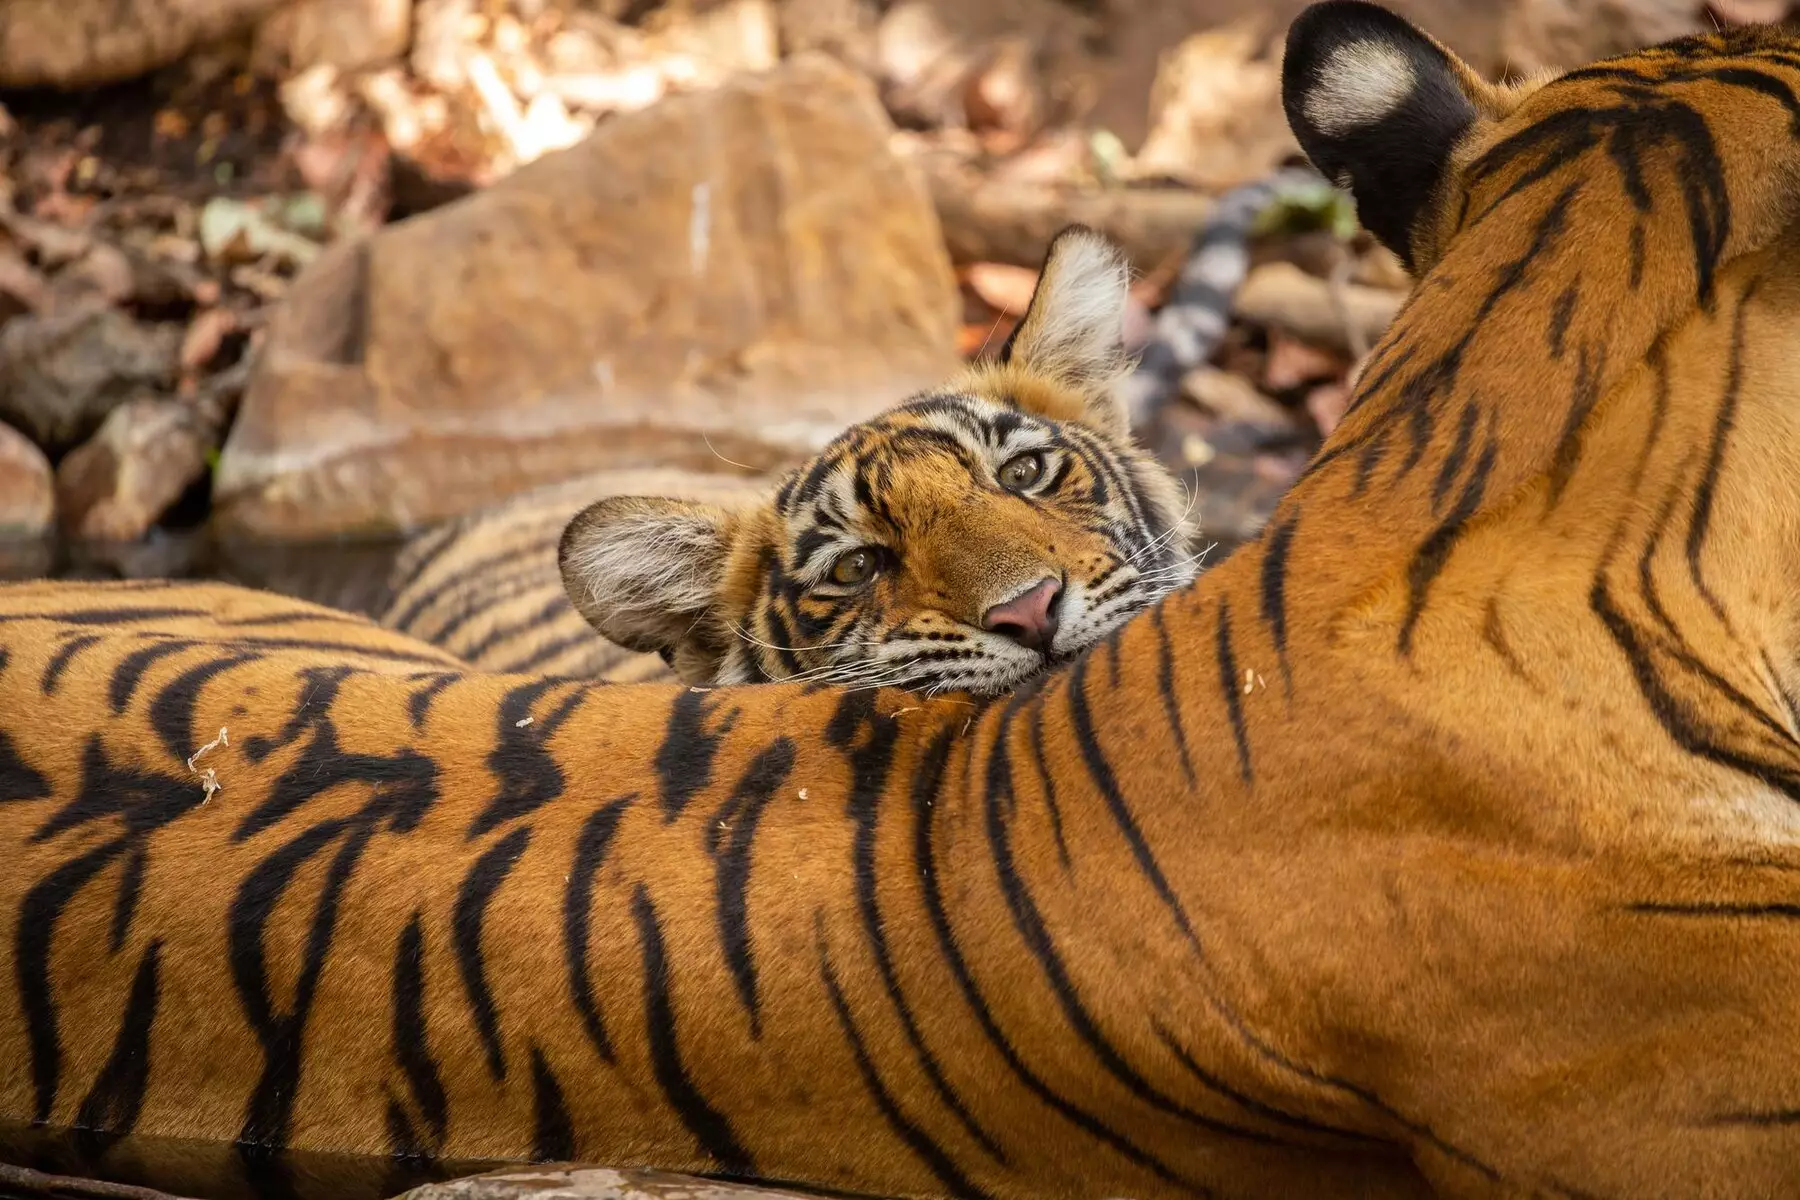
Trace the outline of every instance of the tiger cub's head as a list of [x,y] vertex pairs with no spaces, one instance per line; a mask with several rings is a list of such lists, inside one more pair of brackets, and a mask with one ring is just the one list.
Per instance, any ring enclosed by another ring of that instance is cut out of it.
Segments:
[[800,677],[848,685],[1000,692],[1079,652],[1196,575],[1193,530],[1179,483],[1134,442],[1112,386],[1127,365],[1120,338],[1129,266],[1105,238],[1077,226],[1053,242],[1028,312],[996,359],[841,434],[811,461],[786,475],[763,503],[736,511],[673,499],[610,497],[579,513],[563,533],[559,561],[571,602],[605,637],[633,649],[660,652],[689,683],[739,683]]

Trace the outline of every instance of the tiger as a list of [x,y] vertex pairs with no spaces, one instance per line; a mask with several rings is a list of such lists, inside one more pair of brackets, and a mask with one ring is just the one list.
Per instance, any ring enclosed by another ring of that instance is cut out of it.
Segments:
[[[1041,387],[1012,365],[1013,346],[1030,313],[992,359],[972,365],[960,377],[851,427],[759,492],[737,478],[662,475],[689,495],[612,494],[568,514],[570,502],[596,488],[655,481],[655,475],[560,484],[424,537],[400,562],[382,623],[437,643],[485,669],[541,671],[635,681],[671,676],[696,686],[789,680],[993,695],[1079,652],[1194,577],[1203,558],[1191,501],[1178,480],[1133,438],[1116,385],[1131,364],[1121,352],[1093,361],[1078,386]],[[660,673],[618,649],[664,664]]]
[[[610,685],[401,661],[419,644],[394,630],[388,657],[288,643],[272,600],[218,584],[170,584],[126,594],[87,583],[0,587],[0,1159],[153,1184],[198,1197],[392,1194],[413,1174],[524,1160],[605,1163],[893,1197],[1788,1196],[1800,1185],[1800,35],[1741,27],[1662,44],[1522,86],[1494,86],[1389,10],[1355,0],[1310,5],[1285,41],[1282,102],[1309,161],[1352,193],[1362,219],[1419,281],[1360,376],[1344,417],[1258,537],[1071,660],[1007,694],[975,700],[808,682]],[[1124,274],[1109,242],[1081,229],[1054,243],[1010,370],[1077,391],[1111,355],[1125,303]],[[226,604],[270,606],[270,645],[245,646]]]
[[[443,647],[485,670],[536,672],[627,682],[676,680],[675,653],[689,638],[686,627],[653,632],[636,651],[600,635],[611,617],[592,586],[625,586],[629,579],[586,580],[563,574],[561,535],[579,513],[621,513],[633,506],[612,497],[644,496],[635,506],[676,521],[686,510],[772,537],[771,550],[782,563],[797,563],[814,528],[803,507],[783,512],[775,487],[741,475],[649,469],[605,472],[547,485],[416,534],[398,554],[376,617],[381,623]],[[1130,429],[1144,428],[1176,396],[1182,375],[1212,357],[1229,327],[1232,298],[1249,271],[1251,240],[1264,216],[1291,198],[1310,197],[1323,181],[1310,167],[1287,167],[1224,193],[1195,232],[1189,254],[1143,345],[1114,389]],[[873,674],[879,667],[875,650],[913,623],[959,624],[965,643],[985,640],[969,614],[995,582],[951,583],[945,611],[904,610],[883,593],[843,617],[860,627],[852,635],[813,639],[835,643],[834,650],[777,651],[782,639],[758,633],[765,646],[748,641],[751,625],[794,621],[797,598],[739,579],[735,592],[706,581],[712,639],[744,640],[730,655],[713,651],[687,655],[686,682],[701,685],[746,677],[789,678],[808,670],[827,675]],[[1141,517],[1167,522],[1172,512],[1158,467],[1108,412],[1102,422],[1075,421],[1082,447],[1122,485],[1112,498],[1115,523],[1103,532],[1118,547],[1150,540]],[[780,474],[804,480],[830,458],[846,474],[855,462],[880,463],[887,478],[928,486],[941,472],[893,451],[914,417],[892,413],[847,429],[832,446]],[[1120,592],[1111,623],[1188,580],[1218,547],[1200,536],[1199,516],[1189,496],[1177,521],[1183,530],[1157,548],[1161,567],[1134,569],[1112,580]],[[967,438],[986,423],[979,403],[983,376],[978,372],[934,398],[948,402]],[[895,685],[930,688],[942,679],[929,660],[894,676]],[[913,559],[912,530],[903,524],[891,531],[890,557],[901,564]],[[1002,683],[971,672],[964,681],[979,691]],[[884,496],[884,478],[863,480],[874,501]],[[1084,645],[1105,630],[1096,622],[1072,646]],[[856,500],[854,516],[866,522],[874,515]],[[963,548],[949,544],[941,549],[959,563]],[[596,614],[590,623],[570,597]],[[740,561],[752,550],[734,543]],[[968,468],[952,466],[950,480]]]

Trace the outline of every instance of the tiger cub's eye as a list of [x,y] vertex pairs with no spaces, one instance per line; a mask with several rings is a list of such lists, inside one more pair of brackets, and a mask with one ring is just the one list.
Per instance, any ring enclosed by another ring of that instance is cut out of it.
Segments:
[[856,586],[868,581],[874,574],[876,566],[876,556],[872,550],[863,548],[846,552],[834,562],[830,575],[831,582],[842,586]]
[[1035,451],[1020,454],[1009,460],[999,469],[998,478],[1002,486],[1013,491],[1021,491],[1034,485],[1041,477],[1045,468],[1043,456]]

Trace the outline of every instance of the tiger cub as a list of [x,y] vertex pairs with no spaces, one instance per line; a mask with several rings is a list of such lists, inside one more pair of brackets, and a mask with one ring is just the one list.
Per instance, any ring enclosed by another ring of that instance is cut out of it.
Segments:
[[558,562],[570,601],[606,638],[634,650],[658,652],[690,684],[720,684],[797,679],[852,686],[995,692],[1010,689],[1090,646],[1197,574],[1193,523],[1179,483],[1133,440],[1117,384],[1129,365],[1120,339],[1128,264],[1103,236],[1074,228],[1053,243],[1033,304],[995,360],[970,367],[956,380],[843,432],[814,459],[788,473],[757,503],[737,505],[637,496],[609,496],[580,511],[562,534]]

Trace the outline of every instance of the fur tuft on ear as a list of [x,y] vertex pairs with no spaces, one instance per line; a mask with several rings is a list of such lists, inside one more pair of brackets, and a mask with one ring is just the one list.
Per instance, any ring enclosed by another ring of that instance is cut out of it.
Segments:
[[557,555],[565,589],[574,607],[606,638],[633,651],[662,653],[685,677],[719,654],[708,618],[718,602],[733,516],[719,507],[675,499],[617,496],[599,500],[575,516],[564,530]]
[[1111,385],[1129,366],[1122,341],[1123,321],[1131,276],[1129,262],[1106,237],[1081,225],[1067,227],[1051,241],[1038,283],[1025,314],[998,354],[998,362],[1016,365],[1035,374],[1117,405],[1110,397]]
[[1414,233],[1436,197],[1456,146],[1488,105],[1479,76],[1441,45],[1392,12],[1363,0],[1324,0],[1304,10],[1289,28],[1283,65],[1283,104],[1293,134],[1316,169],[1353,194],[1362,223],[1411,270],[1417,270]]

